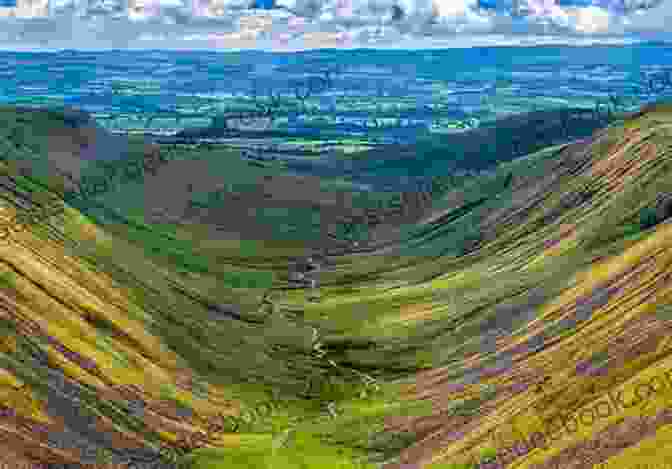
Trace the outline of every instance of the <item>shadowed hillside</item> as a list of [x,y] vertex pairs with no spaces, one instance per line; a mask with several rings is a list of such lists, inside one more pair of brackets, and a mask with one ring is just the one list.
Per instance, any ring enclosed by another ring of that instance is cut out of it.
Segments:
[[366,151],[352,161],[336,162],[334,171],[350,174],[355,180],[381,187],[386,186],[401,189],[408,187],[407,180],[451,173],[458,171],[477,171],[488,170],[494,165],[552,146],[587,137],[595,131],[617,121],[617,115],[595,114],[592,109],[570,109],[537,111],[503,117],[480,127],[453,134],[422,136],[418,138],[416,143],[384,146]]

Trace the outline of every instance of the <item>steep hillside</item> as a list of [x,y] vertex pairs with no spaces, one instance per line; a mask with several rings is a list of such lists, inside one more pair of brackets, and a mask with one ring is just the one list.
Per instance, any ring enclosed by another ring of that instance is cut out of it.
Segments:
[[[69,181],[47,172],[40,176],[40,148],[15,147],[26,152],[18,164],[11,157],[0,163],[2,191],[2,239],[0,254],[3,337],[1,356],[3,373],[1,397],[5,410],[0,430],[7,451],[0,452],[0,462],[14,468],[40,462],[91,464],[105,457],[116,464],[132,461],[147,468],[153,459],[167,467],[182,453],[196,446],[237,447],[272,435],[287,426],[289,417],[320,416],[320,403],[295,397],[306,389],[304,376],[315,375],[314,385],[320,385],[318,370],[325,365],[313,354],[314,329],[300,320],[289,318],[269,299],[279,264],[287,272],[287,255],[281,265],[277,254],[249,246],[243,254],[244,239],[238,242],[238,257],[247,260],[246,266],[225,258],[234,248],[231,242],[213,240],[208,246],[189,245],[187,234],[171,235],[162,228],[127,219],[96,224],[96,215],[88,216],[62,200],[66,198],[76,205],[84,202],[67,194]],[[270,421],[233,422],[225,419],[271,393],[283,402]],[[357,385],[341,391],[341,395],[357,392]],[[318,441],[314,453],[324,454]]]
[[[448,194],[428,222],[414,228],[404,246],[377,256],[351,257],[322,279],[322,301],[318,306],[302,302],[299,294],[288,295],[307,315],[332,329],[332,342],[326,341],[323,347],[354,367],[368,367],[378,379],[396,374],[397,383],[405,384],[404,400],[432,406],[425,415],[387,418],[386,432],[404,434],[411,443],[384,468],[399,469],[407,462],[430,468],[481,462],[482,467],[588,467],[599,462],[620,468],[644,461],[652,464],[664,459],[671,383],[665,381],[670,365],[670,240],[671,148],[669,107],[656,106],[640,116],[574,144],[504,164],[491,180],[475,181],[471,188]],[[369,346],[346,350],[340,344],[357,341]],[[410,378],[403,370],[418,366],[427,368]],[[652,378],[656,392],[640,384]],[[575,432],[571,419],[583,416]],[[560,435],[563,419],[568,419],[566,432]],[[501,181],[512,174],[509,185]]]
[[[498,166],[491,176],[471,179],[443,196],[419,222],[399,227],[378,250],[322,258],[314,276],[320,280],[314,288],[294,288],[287,272],[295,258],[309,253],[293,247],[198,235],[197,224],[180,226],[143,219],[144,212],[127,214],[129,205],[97,197],[86,200],[66,194],[72,183],[48,166],[15,164],[13,156],[0,163],[1,206],[0,259],[0,321],[4,332],[0,347],[1,465],[37,469],[37,462],[82,464],[86,467],[187,467],[191,469],[280,468],[446,467],[466,465],[501,467],[588,467],[599,462],[618,469],[639,462],[659,462],[666,458],[670,364],[670,248],[672,112],[661,105],[574,144],[547,149]],[[25,150],[26,161],[42,161],[50,146],[26,148],[10,132],[2,138],[7,151]],[[145,153],[144,142],[130,142],[124,151]],[[532,438],[528,448],[509,449],[514,443]],[[16,124],[21,112],[4,116]]]

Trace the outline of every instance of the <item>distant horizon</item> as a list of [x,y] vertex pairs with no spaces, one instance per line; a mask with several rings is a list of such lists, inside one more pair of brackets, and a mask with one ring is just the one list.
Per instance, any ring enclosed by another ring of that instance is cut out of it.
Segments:
[[[305,47],[269,48],[257,47],[223,48],[201,47],[93,47],[50,47],[28,46],[0,46],[0,52],[35,53],[91,52],[163,52],[234,53],[245,52],[268,53],[330,52],[346,51],[350,52],[357,51],[433,51],[480,48],[527,48],[550,47],[606,47],[622,45],[659,46],[663,47],[672,45],[672,38],[647,38],[636,35],[628,36],[569,36],[499,35],[491,34],[453,40],[459,44],[451,46],[446,39],[440,41],[436,40],[415,45],[411,42],[403,46],[397,46],[362,44],[339,47]],[[473,40],[473,44],[465,44],[468,40]]]

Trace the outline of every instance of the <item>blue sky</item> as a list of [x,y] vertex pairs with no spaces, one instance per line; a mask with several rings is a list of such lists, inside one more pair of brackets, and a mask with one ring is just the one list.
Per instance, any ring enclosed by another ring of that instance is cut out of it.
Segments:
[[[486,45],[576,44],[627,42],[640,38],[667,39],[672,29],[672,6],[665,0],[254,0],[51,0],[51,15],[29,18],[7,17],[8,9],[0,7],[0,45],[4,49],[126,49],[197,49],[220,50],[240,49],[295,50],[317,48],[349,48],[353,47],[398,48],[464,47]],[[18,0],[39,4],[48,0]]]

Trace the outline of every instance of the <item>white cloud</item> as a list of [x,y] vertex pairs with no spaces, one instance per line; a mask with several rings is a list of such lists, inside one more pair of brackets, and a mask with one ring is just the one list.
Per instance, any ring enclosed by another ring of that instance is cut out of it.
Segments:
[[632,31],[641,31],[660,30],[668,32],[672,29],[672,5],[668,2],[663,2],[658,5],[648,10],[642,10],[628,18],[628,29]]
[[608,31],[611,21],[611,15],[603,9],[591,6],[591,7],[573,9],[568,12],[568,16],[570,17],[570,23],[576,31],[580,32],[589,33],[604,32]]
[[[275,5],[280,9],[269,12],[249,9],[255,0],[51,0],[52,17],[40,24],[30,23],[31,19],[0,18],[1,47],[60,44],[64,47],[102,47],[106,44],[141,47],[156,43],[156,47],[189,47],[193,44],[203,42],[205,48],[226,48],[229,43],[236,47],[271,48],[347,47],[374,44],[382,47],[410,45],[421,41],[428,46],[428,39],[438,44],[488,43],[509,36],[512,43],[520,43],[518,35],[527,33],[529,41],[540,40],[539,35],[556,38],[564,36],[567,43],[576,43],[576,36],[606,35],[621,35],[642,32],[672,32],[672,6],[659,0],[628,0],[617,4],[615,0],[595,0],[596,5],[585,7],[558,6],[557,0],[521,0],[526,14],[520,18],[507,11],[482,9],[479,0],[276,0]],[[18,0],[32,3],[46,0]],[[0,8],[0,16],[8,12]],[[633,12],[626,16],[624,10]]]

